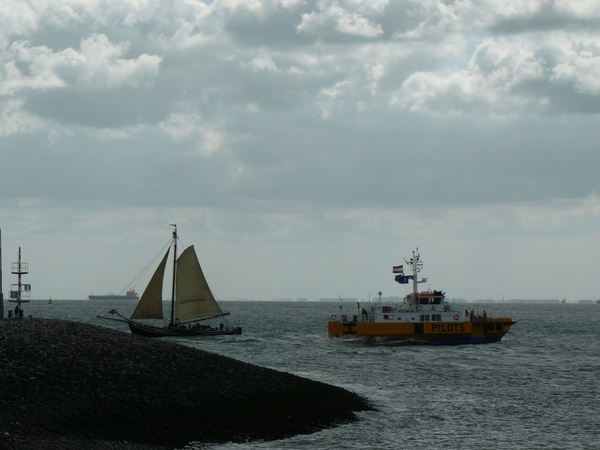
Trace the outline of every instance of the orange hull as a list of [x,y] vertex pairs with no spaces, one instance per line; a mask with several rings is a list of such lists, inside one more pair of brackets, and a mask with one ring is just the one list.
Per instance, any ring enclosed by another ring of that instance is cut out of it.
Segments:
[[328,322],[328,337],[354,337],[369,340],[386,340],[413,341],[452,345],[453,344],[469,344],[498,342],[510,329],[515,322],[507,317],[498,319],[489,319],[485,321],[434,322],[400,323],[385,323],[332,321]]

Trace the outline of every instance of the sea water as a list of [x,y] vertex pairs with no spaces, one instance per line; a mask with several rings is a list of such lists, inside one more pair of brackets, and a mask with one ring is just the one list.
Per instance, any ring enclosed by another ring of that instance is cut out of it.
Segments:
[[[430,346],[368,345],[358,341],[327,338],[327,321],[331,314],[340,314],[340,304],[317,302],[222,302],[224,309],[232,313],[227,319],[229,326],[238,323],[243,329],[243,335],[177,339],[179,343],[247,362],[342,387],[368,398],[378,411],[358,413],[359,421],[312,434],[276,441],[210,446],[212,450],[305,449],[473,449],[492,448],[515,449],[600,449],[600,304],[531,304],[499,303],[479,305],[494,317],[511,317],[517,322],[499,344],[448,346]],[[23,305],[26,315],[43,318],[59,318],[112,327],[128,332],[125,324],[98,320],[95,316],[115,307],[127,317],[136,302],[77,301],[55,300],[50,304],[45,300]],[[352,314],[357,304],[344,304],[345,313]]]

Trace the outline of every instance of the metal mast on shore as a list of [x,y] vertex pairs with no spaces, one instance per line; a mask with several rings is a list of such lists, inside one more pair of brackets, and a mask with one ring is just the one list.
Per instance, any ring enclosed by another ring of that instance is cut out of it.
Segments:
[[2,258],[1,229],[0,230],[0,319],[4,319],[4,303],[3,298],[2,279]]
[[[22,275],[27,274],[28,272],[28,263],[21,262],[21,247],[19,247],[18,258],[18,262],[13,262],[11,265],[11,273],[18,275],[18,284],[11,284],[10,298],[8,302],[17,303],[14,311],[15,317],[23,317],[23,311],[21,308],[21,304],[30,302],[31,284],[22,284]],[[9,310],[8,315],[9,319],[12,315],[12,311]]]

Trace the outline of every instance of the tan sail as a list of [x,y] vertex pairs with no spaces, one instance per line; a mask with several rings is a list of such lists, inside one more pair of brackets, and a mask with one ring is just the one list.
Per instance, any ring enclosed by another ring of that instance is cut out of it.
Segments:
[[139,302],[130,319],[163,319],[162,296],[164,273],[170,249],[169,247],[163,259],[157,268],[149,283],[141,297]]
[[176,284],[175,318],[181,321],[192,319],[224,315],[210,290],[203,273],[193,246],[190,246],[181,254],[177,261]]

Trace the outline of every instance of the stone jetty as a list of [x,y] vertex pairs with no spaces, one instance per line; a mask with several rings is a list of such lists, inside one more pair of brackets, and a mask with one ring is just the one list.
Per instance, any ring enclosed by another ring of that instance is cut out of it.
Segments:
[[0,448],[24,450],[37,449],[150,450],[182,448],[191,442],[207,444],[281,439],[299,434],[306,434],[356,420],[355,412],[372,410],[371,404],[360,396],[341,388],[257,366],[171,342],[138,337],[108,328],[70,321],[25,318],[0,320]]

